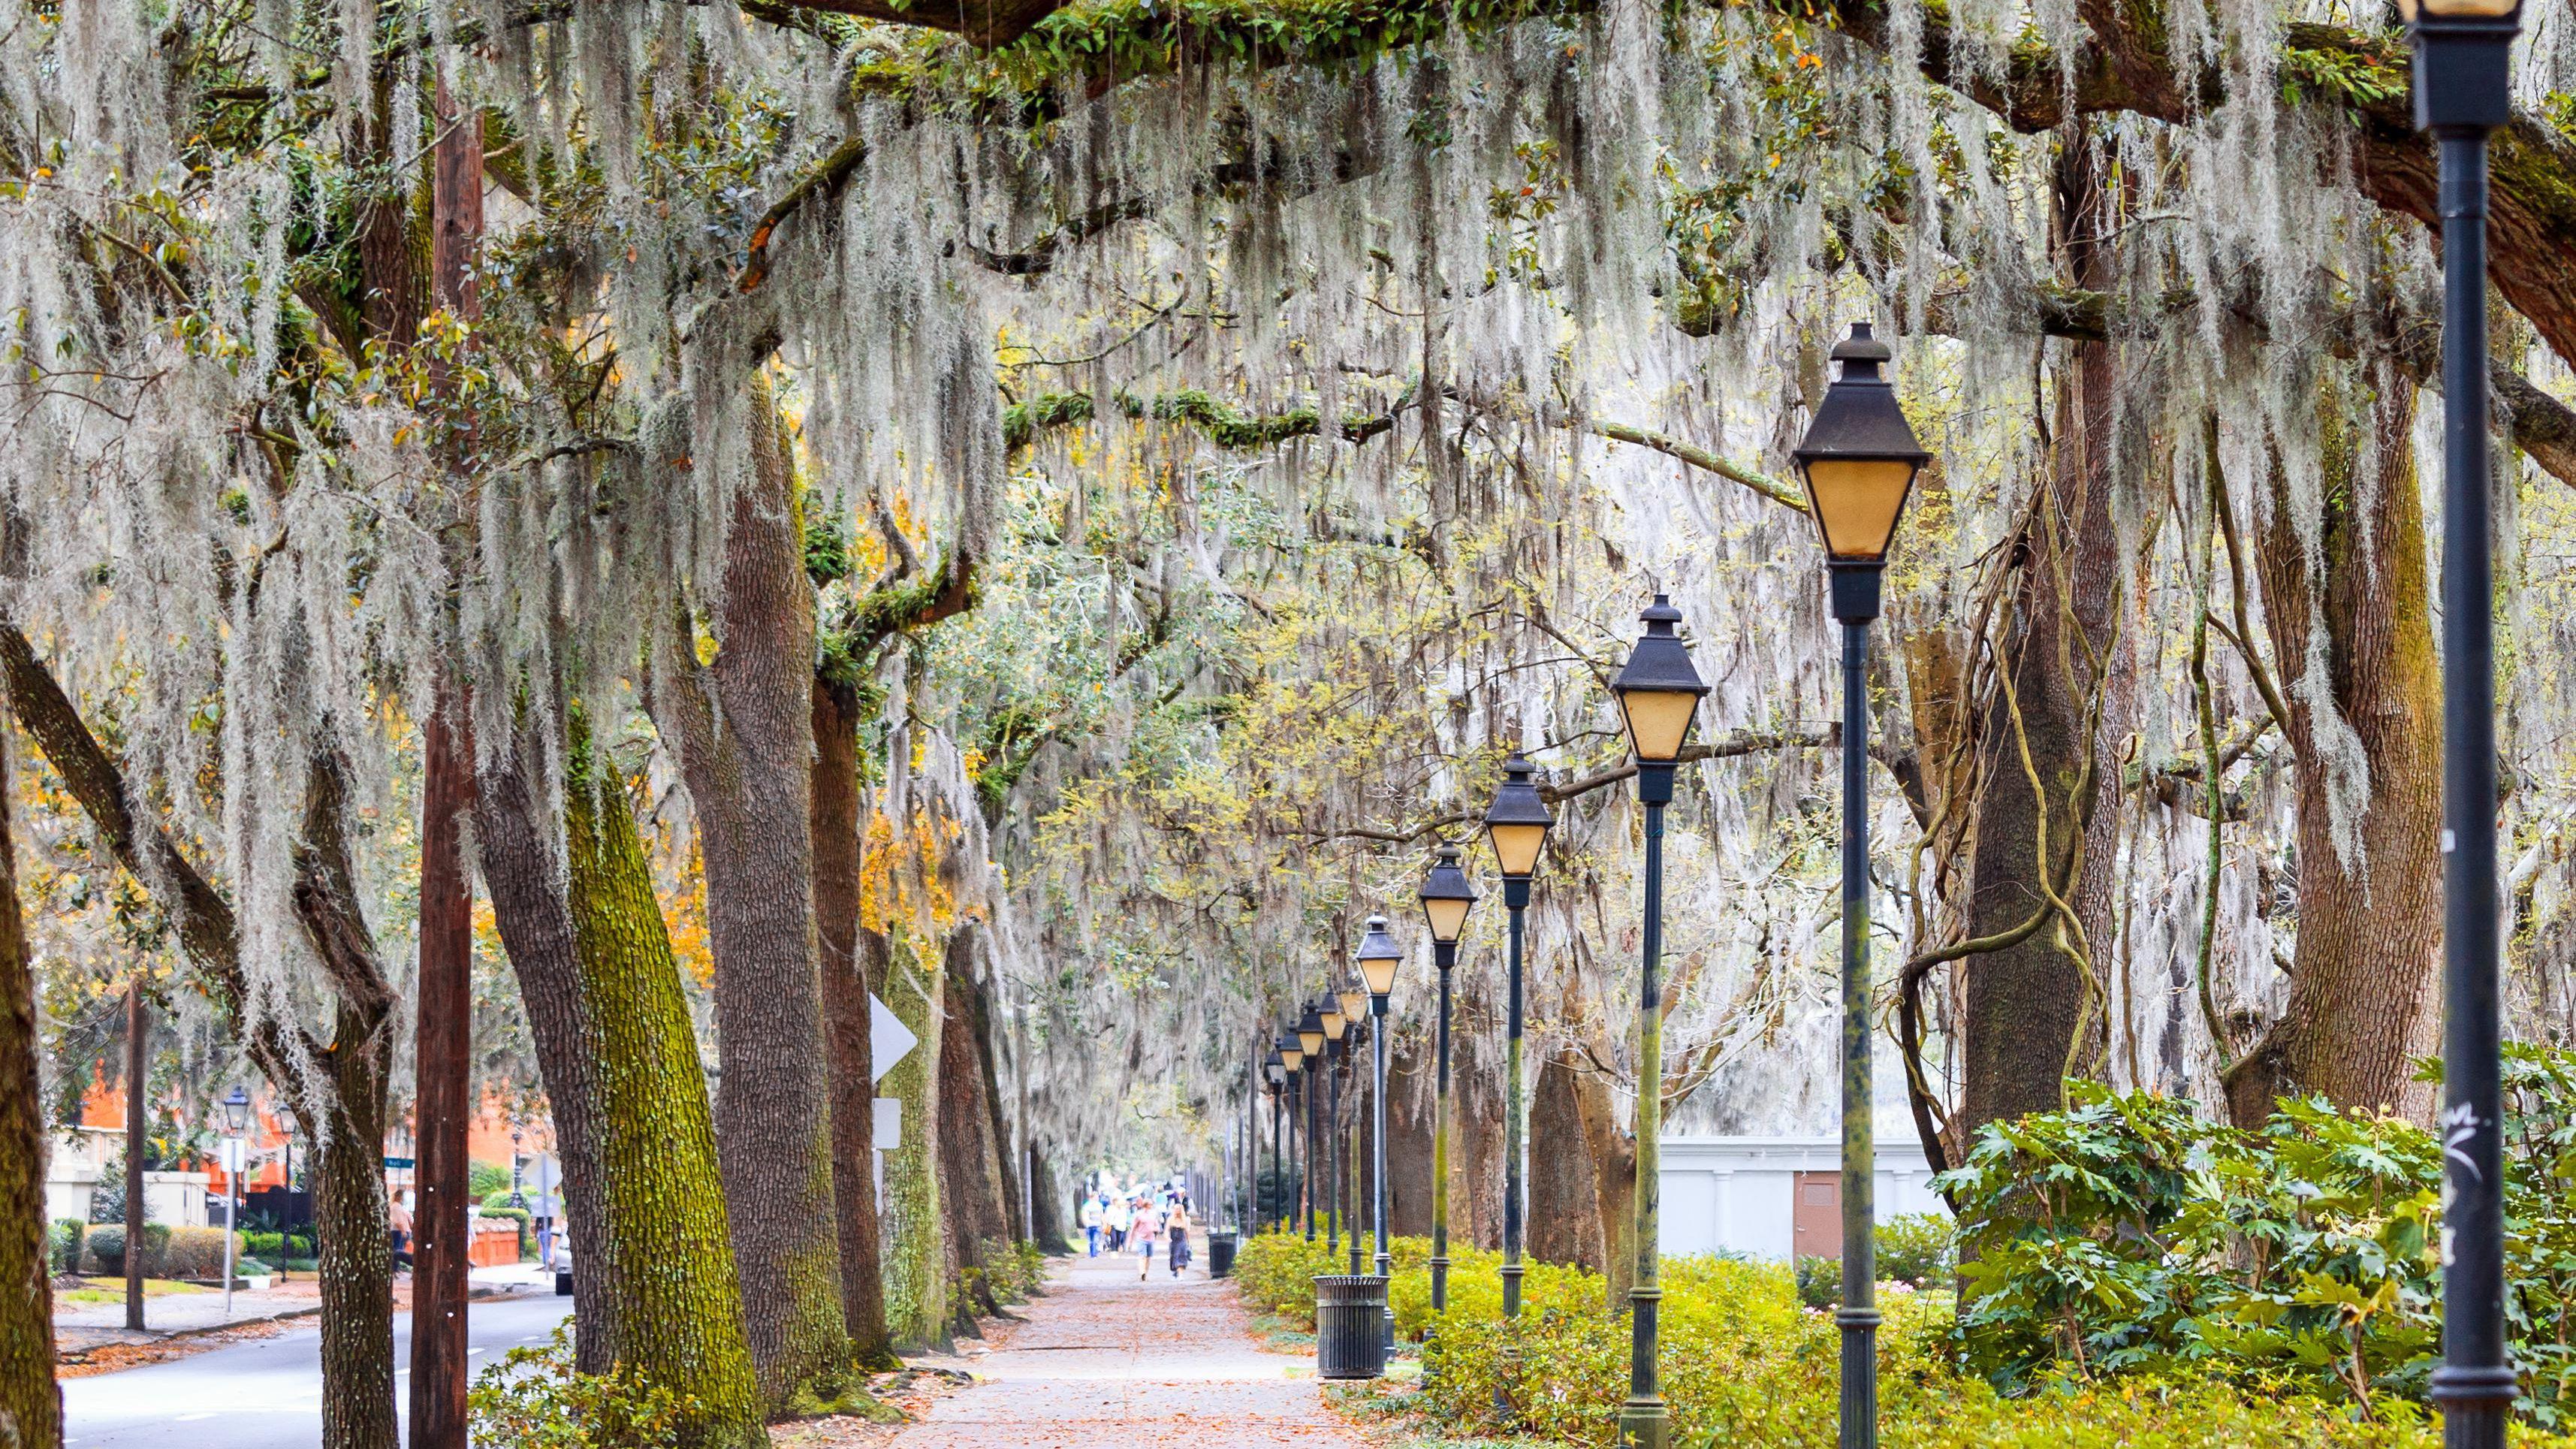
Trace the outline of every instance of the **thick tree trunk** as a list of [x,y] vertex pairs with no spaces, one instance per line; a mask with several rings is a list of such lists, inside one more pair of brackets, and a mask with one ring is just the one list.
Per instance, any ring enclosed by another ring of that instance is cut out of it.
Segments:
[[[985,1268],[995,1252],[1005,1251],[1010,1233],[983,1061],[988,1022],[973,971],[982,929],[970,926],[957,932],[946,955],[946,1017],[940,1036],[938,1149],[946,1218],[957,1269]],[[1000,1308],[979,1274],[964,1275],[978,1287],[974,1302],[957,1304],[960,1332],[973,1332],[972,1312],[995,1313]]]
[[814,853],[814,909],[831,1099],[840,1108],[831,1114],[835,1213],[839,1249],[842,1315],[854,1362],[865,1369],[895,1365],[885,1314],[879,1216],[874,1179],[874,1074],[868,998],[872,983],[862,975],[858,946],[861,893],[860,800],[856,733],[860,708],[856,690],[845,682],[816,678],[811,707],[814,753],[810,811]]
[[1539,1061],[1531,1092],[1528,1141],[1532,1144],[1528,1175],[1529,1213],[1526,1244],[1530,1257],[1600,1271],[1605,1263],[1605,1247],[1596,1194],[1595,1171],[1577,1097],[1576,1072],[1559,1054],[1550,1052]]
[[[411,1449],[467,1449],[468,1272],[472,1209],[467,1199],[472,1039],[472,934],[470,877],[461,834],[473,790],[473,747],[465,681],[455,659],[452,621],[442,611],[437,638],[440,659],[430,717],[424,722],[415,1097],[418,1180],[409,1429]],[[431,292],[436,306],[471,324],[482,315],[475,273],[483,230],[481,113],[460,114],[443,76],[435,84]],[[471,418],[458,404],[457,365],[435,361],[431,381],[442,415],[441,451],[458,499],[471,497]],[[469,507],[451,510],[446,538],[459,539],[457,513],[472,516]]]
[[851,1359],[843,1309],[813,884],[812,777],[813,591],[805,572],[800,508],[770,394],[749,377],[753,461],[728,527],[722,601],[707,601],[722,631],[712,663],[700,664],[688,619],[669,626],[652,704],[656,723],[676,746],[696,819],[705,875],[722,1075],[716,1104],[725,1188],[752,1356],[766,1404],[778,1410],[817,1390],[837,1395]]
[[881,1094],[900,1103],[901,1127],[897,1148],[884,1154],[885,1202],[882,1243],[887,1324],[896,1346],[908,1350],[946,1346],[950,1317],[948,1272],[952,1257],[936,1147],[942,1129],[936,1069],[942,1046],[945,972],[938,957],[925,958],[911,933],[899,927],[891,937],[863,932],[861,952],[884,951],[879,994],[920,1043],[881,1080]]
[[[639,1254],[609,1252],[607,1202],[601,1164],[601,1062],[609,1056],[632,1058],[645,1044],[600,1045],[604,1032],[637,1030],[641,1022],[594,1022],[583,989],[582,965],[561,864],[554,853],[546,810],[530,778],[540,753],[534,742],[516,733],[479,779],[472,809],[485,886],[528,1020],[562,1165],[563,1229],[573,1253],[577,1363],[584,1372],[604,1375],[621,1357],[627,1334],[624,1300],[609,1281],[614,1262]],[[703,1097],[703,1081],[690,1089]]]
[[604,1290],[615,1293],[623,1332],[618,1355],[650,1381],[682,1389],[699,1400],[700,1414],[685,1430],[684,1443],[709,1449],[740,1449],[767,1443],[747,1341],[712,1119],[690,1013],[646,859],[621,785],[577,729],[566,774],[568,891],[598,1082],[598,1147],[603,1216]]
[[2430,1088],[2413,1080],[2413,1061],[2438,1050],[2435,996],[2441,938],[2441,692],[2430,618],[2425,534],[2412,441],[2416,394],[2411,381],[2392,376],[2367,406],[2366,440],[2324,400],[2327,447],[2317,518],[2302,522],[2281,469],[2273,468],[2259,547],[2264,609],[2291,714],[2297,793],[2298,917],[2290,995],[2283,1014],[2226,1076],[2231,1117],[2241,1126],[2259,1125],[2285,1093],[2320,1092],[2342,1107],[2397,1111],[2430,1122]]
[[60,1449],[63,1428],[60,1395],[55,1383],[44,1183],[48,1152],[38,1070],[39,1034],[32,975],[16,890],[14,844],[8,810],[11,797],[5,755],[0,755],[0,1074],[0,1195],[0,1442],[26,1449]]
[[[1044,1252],[1051,1254],[1069,1253],[1073,1248],[1065,1233],[1065,1215],[1056,1170],[1041,1143],[1032,1140],[1029,1148],[1031,1183],[1031,1237]],[[1211,1216],[1206,1220],[1212,1224],[1220,1222],[1219,1218]]]
[[380,1023],[344,1006],[335,1012],[335,1042],[325,1063],[333,1095],[326,1121],[307,1123],[307,1135],[320,1143],[314,1174],[323,1380],[323,1445],[395,1449],[399,1442],[393,1386],[394,1349],[391,1316],[392,1253],[382,1158],[390,1065]]
[[[2082,341],[2061,364],[2055,458],[2012,556],[2008,611],[2001,627],[1999,674],[1981,713],[1970,936],[2019,938],[1965,960],[1962,1129],[2061,1105],[2063,1076],[2095,1070],[2102,1059],[2108,1006],[2091,956],[2109,941],[2109,850],[2117,813],[2099,810],[2105,769],[2101,740],[2115,683],[2121,564],[2111,510],[2110,430],[2117,380],[2109,344]],[[2088,134],[2069,146],[2059,171],[2059,249],[2080,285],[2101,285],[2109,263],[2099,242],[2113,224],[2096,139]]]
[[1607,1301],[1613,1312],[1626,1313],[1636,1274],[1635,1192],[1637,1181],[1637,1152],[1632,1130],[1622,1127],[1616,1118],[1609,1081],[1598,1072],[1573,1072],[1573,1098],[1591,1170],[1592,1204],[1604,1256],[1599,1268],[1607,1282]]

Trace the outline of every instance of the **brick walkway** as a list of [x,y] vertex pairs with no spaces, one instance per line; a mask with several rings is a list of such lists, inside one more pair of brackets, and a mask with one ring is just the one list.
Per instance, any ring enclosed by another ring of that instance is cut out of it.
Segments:
[[968,1363],[978,1382],[936,1403],[922,1421],[894,1438],[895,1449],[1231,1449],[1237,1446],[1301,1446],[1305,1449],[1360,1449],[1366,1442],[1321,1404],[1311,1359],[1266,1353],[1255,1347],[1230,1284],[1210,1282],[1196,1269],[1176,1283],[1157,1262],[1152,1280],[1139,1283],[1134,1259],[1058,1262],[1047,1293],[1023,1310],[1029,1321],[996,1338],[992,1350]]

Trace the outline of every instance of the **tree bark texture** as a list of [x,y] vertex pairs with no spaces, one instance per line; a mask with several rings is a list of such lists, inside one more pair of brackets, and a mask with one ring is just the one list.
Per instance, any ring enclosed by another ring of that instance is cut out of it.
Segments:
[[1607,1283],[1607,1302],[1614,1313],[1627,1313],[1636,1273],[1635,1193],[1637,1182],[1637,1152],[1632,1130],[1622,1126],[1616,1118],[1610,1081],[1598,1071],[1571,1072],[1573,1100],[1591,1170],[1591,1203],[1604,1258],[1597,1266]]
[[2270,469],[2269,503],[2258,546],[2266,618],[2290,711],[2297,813],[2298,917],[2289,997],[2283,1013],[2225,1076],[2231,1116],[2241,1126],[2259,1125],[2285,1093],[2320,1092],[2342,1107],[2400,1111],[2430,1125],[2431,1089],[2413,1080],[2413,1061],[2438,1052],[2436,995],[2442,932],[2440,677],[2430,618],[2425,531],[2413,450],[2415,385],[2391,372],[2359,420],[2332,416],[2339,400],[2327,397],[2321,536],[2305,539],[2281,469]]
[[417,1241],[413,1279],[411,1430],[413,1449],[466,1449],[468,1271],[472,1208],[468,1198],[467,1138],[472,1052],[472,943],[471,892],[461,830],[471,808],[473,753],[469,719],[455,673],[443,670],[444,697],[424,727],[418,959],[415,1112],[419,1196],[413,1211]]
[[16,889],[14,843],[7,805],[11,797],[5,755],[0,755],[0,1074],[0,1193],[0,1442],[28,1449],[60,1449],[63,1427],[60,1394],[55,1382],[44,1183],[48,1149],[38,1067],[39,1035],[32,974]]
[[[2108,1004],[2091,955],[2108,941],[2111,873],[2106,867],[2117,814],[2101,810],[2104,732],[2114,680],[2122,569],[2111,510],[2111,425],[2117,381],[2109,344],[2079,341],[2060,364],[2055,457],[2012,550],[1995,669],[1980,721],[1969,931],[1973,938],[2019,936],[2009,944],[1965,958],[1962,1130],[2062,1105],[2062,1078],[2091,1070],[2102,1059]],[[2059,251],[2080,282],[2099,284],[2109,263],[2098,241],[2113,225],[2095,138],[2069,143],[2058,177]]]
[[[594,1021],[583,987],[583,971],[562,865],[555,854],[547,811],[530,777],[541,751],[522,734],[515,734],[479,778],[473,806],[476,839],[498,934],[512,966],[530,1029],[562,1166],[563,1229],[573,1253],[577,1365],[586,1373],[604,1374],[625,1355],[620,1350],[630,1331],[661,1332],[654,1324],[628,1329],[625,1299],[610,1283],[614,1263],[638,1255],[609,1251],[607,1199],[601,1165],[601,1060],[613,1054],[636,1055],[635,1044],[600,1046],[606,1032],[635,1030],[642,1023]],[[703,1080],[689,1088],[703,1098]]]
[[1604,1268],[1606,1251],[1596,1196],[1596,1174],[1577,1096],[1576,1072],[1558,1051],[1540,1055],[1530,1097],[1527,1251],[1533,1259],[1599,1271]]
[[742,1449],[767,1443],[748,1345],[715,1133],[692,1020],[646,858],[621,784],[576,725],[565,786],[568,892],[598,1085],[598,1155],[603,1204],[604,1291],[615,1294],[623,1327],[617,1356],[651,1380],[697,1397],[701,1413],[684,1431],[684,1443],[709,1449]]
[[948,1235],[961,1282],[973,1285],[972,1299],[955,1304],[960,1332],[974,1333],[973,1313],[997,1314],[1000,1306],[980,1273],[997,1253],[1007,1252],[1011,1229],[1001,1173],[1000,1146],[993,1134],[994,1113],[986,1091],[985,1051],[989,1022],[974,971],[984,937],[980,927],[969,925],[952,937],[944,965],[946,1018],[940,1035],[938,1149]]
[[728,526],[722,600],[709,610],[721,633],[711,662],[700,663],[694,628],[685,616],[668,629],[651,703],[656,724],[676,747],[695,816],[705,878],[722,1075],[715,1110],[750,1350],[766,1404],[781,1409],[816,1385],[836,1390],[851,1358],[843,1311],[813,883],[812,784],[813,591],[804,569],[802,515],[767,387],[747,378],[754,391],[752,464]]
[[810,816],[814,850],[814,905],[821,995],[831,1100],[840,1107],[831,1114],[835,1215],[839,1250],[842,1315],[855,1364],[872,1370],[896,1364],[886,1322],[874,1164],[874,1066],[870,1033],[869,980],[862,970],[859,948],[861,897],[860,799],[856,735],[860,705],[855,687],[818,677],[813,688],[811,711],[814,750]]
[[882,1078],[880,1093],[900,1103],[901,1127],[897,1148],[884,1154],[885,1202],[882,1239],[886,1317],[896,1347],[908,1351],[945,1345],[950,1321],[949,1231],[936,1145],[942,1129],[936,1070],[945,1029],[943,996],[947,971],[909,932],[898,927],[888,938],[887,972],[878,993],[920,1044]]

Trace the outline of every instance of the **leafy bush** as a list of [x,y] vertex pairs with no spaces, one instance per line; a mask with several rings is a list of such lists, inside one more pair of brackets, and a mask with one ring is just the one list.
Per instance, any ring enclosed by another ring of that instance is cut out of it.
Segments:
[[[180,1226],[169,1230],[159,1272],[165,1276],[189,1279],[218,1279],[223,1272],[225,1233],[223,1228]],[[236,1240],[236,1257],[246,1252]]]
[[[86,1255],[96,1272],[105,1275],[124,1274],[127,1242],[124,1225],[111,1223],[94,1225],[89,1229],[86,1240]],[[145,1276],[164,1276],[163,1261],[171,1230],[167,1225],[146,1223],[143,1229],[142,1267]]]
[[270,1263],[313,1258],[317,1253],[310,1234],[270,1232],[245,1232],[242,1251]]
[[575,1369],[569,1322],[557,1327],[548,1345],[515,1349],[479,1376],[468,1397],[473,1441],[480,1444],[509,1444],[514,1449],[677,1449],[685,1427],[704,1412],[696,1398],[650,1384],[631,1368],[620,1366],[608,1375],[586,1375]]
[[233,1270],[236,1277],[241,1277],[270,1274],[274,1271],[267,1263],[255,1258],[243,1258],[236,1261]]
[[510,1186],[510,1172],[506,1166],[479,1160],[469,1161],[467,1190],[468,1198],[480,1202],[497,1195],[506,1200]]
[[[2077,1084],[2074,1110],[1988,1125],[1962,1167],[1941,1181],[1962,1212],[1964,1303],[1957,1340],[1967,1366],[2007,1393],[2054,1373],[2226,1374],[2246,1384],[2289,1384],[2372,1413],[2424,1397],[2439,1351],[2440,1145],[2430,1133],[2401,1119],[2337,1111],[2321,1100],[2286,1100],[2258,1132],[2204,1120],[2189,1102]],[[2525,1380],[2518,1412],[2539,1425],[2565,1424],[2576,1370],[2576,1056],[2558,1049],[2507,1046],[2506,1198],[2510,1351]]]
[[1793,1277],[1796,1294],[1800,1302],[1810,1308],[1825,1309],[1839,1306],[1841,1299],[1841,1263],[1837,1260],[1814,1256],[1801,1256],[1794,1262]]
[[1957,1235],[1954,1221],[1941,1213],[1901,1215],[1876,1224],[1874,1232],[1877,1277],[1882,1281],[1902,1282],[1921,1289],[1950,1289],[1955,1285],[1957,1270]]
[[49,1258],[52,1270],[57,1273],[77,1273],[80,1269],[83,1243],[87,1225],[77,1219],[59,1219],[52,1224],[49,1240]]

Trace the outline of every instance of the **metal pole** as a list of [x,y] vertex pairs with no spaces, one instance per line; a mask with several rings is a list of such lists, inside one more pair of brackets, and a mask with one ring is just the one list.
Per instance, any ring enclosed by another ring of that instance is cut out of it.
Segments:
[[1643,1449],[1664,1449],[1669,1435],[1669,1414],[1660,1389],[1657,1360],[1659,1319],[1659,1155],[1662,1017],[1659,976],[1662,929],[1662,843],[1666,805],[1673,796],[1674,766],[1642,761],[1638,776],[1640,797],[1645,806],[1644,908],[1641,989],[1639,1012],[1640,1047],[1635,1115],[1634,1278],[1630,1295],[1632,1323],[1631,1391],[1620,1416],[1621,1443]]
[[1500,1269],[1504,1315],[1507,1320],[1519,1317],[1521,1301],[1524,1172],[1522,1055],[1524,918],[1530,895],[1529,879],[1505,877],[1505,893],[1509,924],[1506,1062],[1506,1113],[1504,1143],[1506,1187],[1503,1209],[1504,1260]]
[[2438,127],[2444,278],[2443,373],[2445,446],[2443,596],[2446,1105],[2442,1120],[2448,1187],[2444,1227],[2444,1364],[2433,1374],[2432,1395],[2444,1408],[2448,1449],[2499,1449],[2517,1385],[2504,1348],[2503,1247],[2495,734],[2494,727],[2487,316],[2485,295],[2488,164],[2486,127]]
[[125,1234],[126,1328],[137,1331],[145,1330],[144,1246],[147,1215],[143,1171],[146,1129],[146,1011],[138,982],[129,985],[126,1006],[125,1077],[126,1107],[125,1172],[126,1202],[124,1212]]
[[[1318,1139],[1318,1105],[1324,1096],[1323,1083],[1310,1069],[1305,1089],[1305,1120],[1309,1167],[1308,1178],[1303,1195],[1305,1206],[1304,1238],[1311,1244],[1316,1238],[1317,1195],[1312,1184]],[[1320,1054],[1313,1060],[1319,1063],[1323,1061]]]
[[1347,1051],[1341,1042],[1328,1042],[1325,1047],[1327,1076],[1330,1084],[1330,1096],[1325,1137],[1326,1150],[1330,1160],[1330,1174],[1328,1181],[1326,1218],[1328,1255],[1338,1254],[1342,1221],[1340,1154],[1334,1148],[1341,1130],[1341,1075],[1332,1059],[1337,1052],[1346,1057]]
[[1451,1060],[1451,988],[1457,948],[1454,942],[1434,942],[1434,955],[1438,978],[1438,1008],[1436,1048],[1436,1076],[1432,1198],[1433,1242],[1430,1263],[1431,1306],[1434,1316],[1444,1311],[1447,1305],[1449,1213],[1448,1150]]
[[1868,949],[1867,721],[1865,683],[1868,636],[1867,620],[1846,620],[1843,625],[1844,712],[1842,762],[1844,829],[1842,860],[1843,1035],[1842,1112],[1842,1304],[1836,1316],[1841,1332],[1840,1449],[1876,1449],[1878,1411],[1875,1342],[1881,1316],[1875,1306],[1871,1034],[1870,1011],[1872,995]]
[[[1391,1277],[1388,1232],[1388,1200],[1385,1148],[1385,1038],[1384,1023],[1388,1008],[1388,997],[1372,996],[1372,1018],[1376,1029],[1372,1033],[1372,1174],[1376,1276],[1383,1281]],[[1384,1331],[1386,1342],[1392,1347],[1393,1323],[1391,1303],[1385,1308]]]
[[[1348,1194],[1356,1211],[1362,1181],[1361,1155],[1367,1139],[1354,1122],[1347,1134]],[[1352,1276],[1361,1275],[1363,1250],[1361,1234],[1356,1230],[1348,1236],[1348,1273]],[[1366,1030],[1356,1024],[1351,1030]],[[1368,1035],[1374,1040],[1375,1032],[1369,1031]],[[1354,1117],[1358,1109],[1354,1103]]]
[[[224,1322],[230,1323],[233,1304],[234,1256],[238,1219],[239,1178],[246,1159],[246,1144],[242,1144],[229,1154],[226,1163],[226,1216],[224,1228]],[[228,1145],[239,1141],[233,1138]]]
[[1285,1160],[1282,1153],[1280,1088],[1273,1088],[1271,1095],[1272,1154],[1273,1190],[1270,1196],[1270,1210],[1265,1215],[1264,1231],[1279,1225],[1284,1207],[1284,1194],[1286,1178]]

